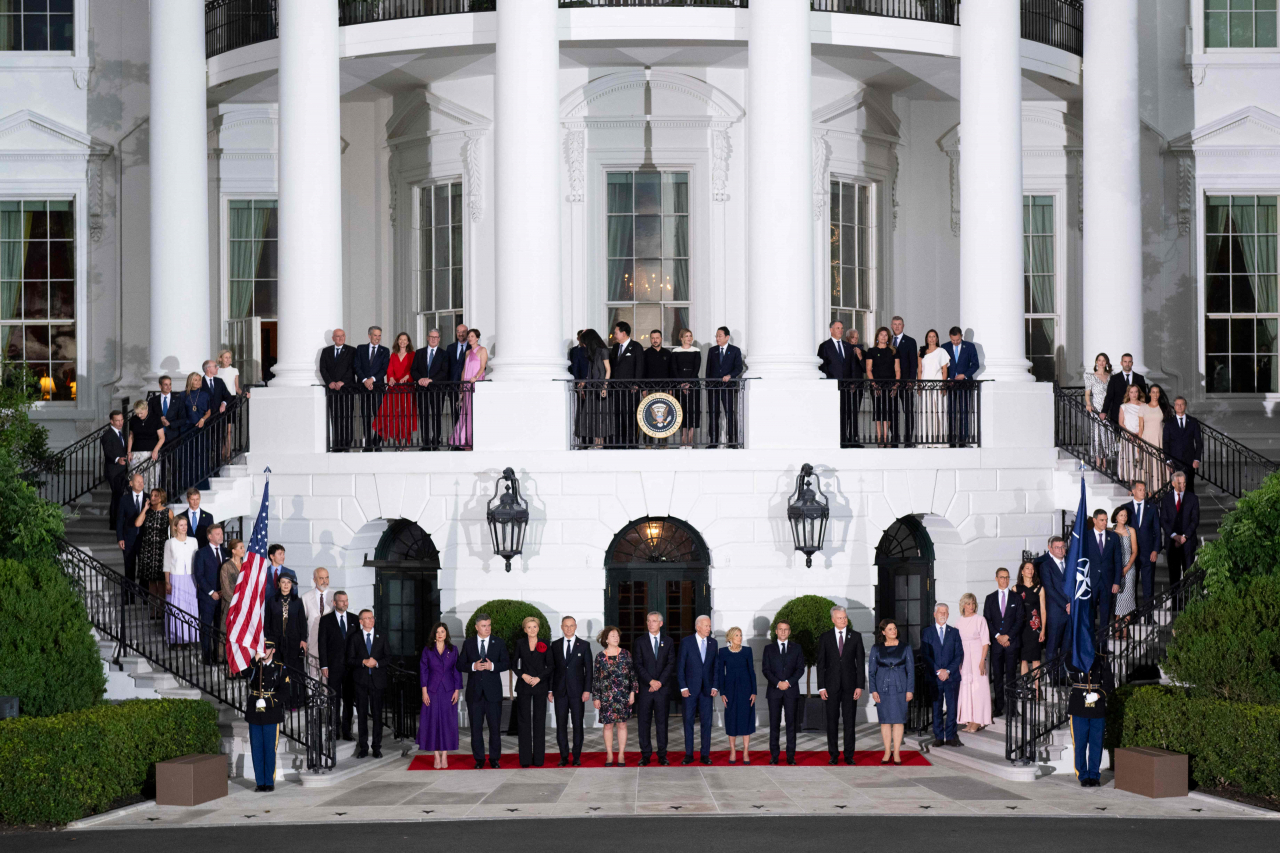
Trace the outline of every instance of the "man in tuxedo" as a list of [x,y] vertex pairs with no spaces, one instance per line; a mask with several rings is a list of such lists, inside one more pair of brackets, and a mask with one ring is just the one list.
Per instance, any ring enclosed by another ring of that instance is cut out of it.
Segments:
[[720,440],[719,416],[722,409],[725,417],[728,447],[737,447],[739,439],[736,417],[737,381],[744,371],[744,363],[740,349],[730,343],[730,334],[727,326],[720,326],[716,332],[716,345],[708,351],[705,377],[710,381],[709,386],[714,386],[716,382],[723,383],[724,390],[708,390],[710,421],[710,447],[717,447]]
[[209,398],[209,409],[216,414],[224,412],[235,399],[235,394],[228,389],[224,381],[217,376],[217,362],[213,360],[205,360],[202,365],[202,386]]
[[475,617],[476,636],[468,639],[463,643],[456,662],[457,671],[469,673],[465,695],[471,726],[471,743],[476,770],[484,767],[484,729],[487,723],[489,733],[489,745],[488,754],[490,767],[497,770],[500,766],[501,746],[501,714],[503,690],[500,674],[510,668],[508,651],[503,640],[492,635],[492,623],[487,613],[477,613]]
[[[132,583],[137,583],[137,569],[138,545],[140,529],[135,524],[137,517],[149,503],[143,475],[136,473],[129,477],[130,490],[122,496],[117,515],[117,544],[123,553],[126,579]],[[126,603],[132,603],[133,595],[131,591],[126,591]]]
[[352,404],[354,399],[351,395],[356,389],[354,370],[355,348],[347,345],[345,331],[339,328],[332,332],[333,346],[325,347],[320,353],[319,370],[322,381],[329,392],[328,409],[334,449],[345,449],[351,446],[353,413]]
[[1171,489],[1163,496],[1160,509],[1162,534],[1166,536],[1165,547],[1171,588],[1180,581],[1185,570],[1192,565],[1198,546],[1198,527],[1200,511],[1198,498],[1189,488],[1189,476],[1181,471],[1173,474]]
[[188,520],[188,533],[195,537],[199,547],[203,548],[207,543],[207,532],[214,520],[212,514],[205,510],[200,510],[201,494],[199,490],[193,487],[187,489],[185,496],[188,504],[187,509],[175,514],[175,519],[177,515],[185,516]]
[[358,393],[360,397],[362,426],[364,442],[364,451],[380,450],[381,439],[371,428],[379,410],[385,390],[385,382],[390,360],[390,350],[380,344],[382,329],[376,325],[368,329],[369,343],[358,347],[354,359],[354,370]]
[[127,486],[126,476],[128,463],[127,444],[124,432],[124,417],[122,411],[114,410],[109,414],[109,428],[101,435],[100,442],[103,458],[103,475],[110,487],[111,495],[109,506],[109,529],[117,530],[119,505]]
[[278,591],[277,586],[280,573],[287,570],[284,564],[286,556],[286,549],[280,544],[269,544],[267,553],[268,559],[264,581],[264,597],[263,601],[264,613],[267,605],[276,596]]
[[390,658],[389,646],[383,634],[375,630],[375,619],[372,610],[365,609],[359,613],[359,628],[348,636],[345,663],[351,670],[356,703],[356,714],[358,721],[358,739],[356,759],[369,756],[369,730],[372,726],[372,756],[381,759],[383,693],[387,685],[388,677],[382,665]]
[[796,765],[797,713],[800,697],[799,686],[805,671],[804,654],[798,643],[790,641],[791,626],[787,621],[779,621],[774,627],[774,641],[764,648],[762,659],[762,673],[766,682],[766,697],[770,714],[769,733],[770,765],[779,764],[780,742],[780,729],[783,713],[785,713],[787,733],[786,758],[788,765]]
[[[585,704],[590,701],[593,672],[593,659],[589,641],[576,638],[576,619],[567,615],[561,620],[562,637],[551,645],[553,668],[551,698],[554,703],[558,747],[560,754],[559,766],[564,767],[572,761],[574,767],[579,766],[584,735],[583,722]],[[571,720],[574,728],[572,754],[569,749],[568,726]]]
[[1133,484],[1131,492],[1132,500],[1125,506],[1129,515],[1129,524],[1134,528],[1137,540],[1136,568],[1139,573],[1142,591],[1142,603],[1152,601],[1154,588],[1154,568],[1158,554],[1163,548],[1161,529],[1160,510],[1155,501],[1146,498],[1146,483],[1140,480]]
[[354,694],[352,671],[347,665],[346,651],[348,639],[357,629],[356,621],[348,611],[348,596],[343,590],[332,593],[333,609],[320,618],[318,652],[321,678],[334,692],[338,699],[333,708],[333,726],[340,731],[343,740],[351,741]]
[[1187,414],[1187,400],[1179,395],[1173,402],[1174,416],[1164,422],[1163,433],[1163,447],[1166,457],[1166,462],[1175,471],[1183,472],[1186,476],[1186,491],[1193,493],[1196,474],[1200,466],[1203,447],[1202,431],[1198,420]]
[[637,683],[637,710],[638,740],[641,753],[640,766],[647,766],[653,752],[650,736],[650,727],[656,718],[658,763],[664,766],[668,764],[667,754],[669,707],[669,682],[674,671],[676,657],[673,643],[668,635],[662,632],[663,616],[653,610],[646,615],[646,632],[635,640],[632,651],[633,662]]
[[926,665],[932,674],[933,720],[933,731],[936,745],[957,747],[964,746],[956,734],[958,699],[964,652],[958,629],[948,625],[949,606],[939,602],[934,609],[935,624],[921,629],[921,651]]
[[1046,595],[1045,634],[1045,645],[1042,660],[1051,661],[1063,646],[1069,622],[1069,602],[1064,587],[1066,575],[1066,543],[1062,536],[1052,536],[1049,541],[1049,550],[1035,562]]
[[819,694],[825,705],[829,759],[830,766],[838,764],[840,720],[843,715],[844,731],[845,764],[854,764],[856,715],[856,705],[865,686],[864,650],[861,635],[850,627],[846,609],[836,606],[830,612],[833,628],[819,636],[816,666]]
[[329,575],[326,568],[320,567],[313,570],[313,588],[301,597],[307,619],[307,650],[306,654],[307,672],[313,678],[319,678],[319,623],[321,618],[333,609],[332,596],[328,593]]
[[147,397],[149,425],[157,427],[163,431],[166,441],[171,441],[178,437],[183,427],[185,410],[181,403],[180,396],[172,391],[172,379],[162,375],[159,379],[159,391],[149,393]]
[[[1025,604],[1021,596],[1010,589],[1010,572],[1002,567],[996,571],[997,590],[989,594],[985,599],[983,615],[989,629],[991,679],[994,686],[994,717],[1003,715],[1007,686],[1019,675],[1021,637],[1026,618]],[[1011,714],[1017,709],[1011,708]]]
[[[979,363],[976,348],[972,342],[964,341],[962,330],[956,325],[949,330],[949,341],[941,345],[950,358],[947,377],[953,380],[972,380],[979,367]],[[975,431],[971,422],[970,391],[966,388],[958,388],[953,391],[948,409],[948,429],[950,446],[967,445]]]
[[[852,346],[843,341],[844,325],[840,320],[834,320],[829,325],[830,337],[819,345],[817,355],[820,360],[819,369],[827,380],[840,380],[851,378],[853,363],[858,361]],[[847,390],[840,390],[840,427],[842,444],[852,443],[851,417],[849,394]]]
[[[915,339],[905,334],[903,317],[894,316],[891,321],[892,335],[890,343],[895,348],[900,367],[902,381],[915,381],[919,374],[919,347]],[[898,412],[894,411],[893,434],[895,443],[901,442],[907,446],[913,446],[915,434],[915,395],[910,388],[900,392],[897,399],[901,414],[901,434],[899,430]]]
[[1095,509],[1092,518],[1092,528],[1085,531],[1081,552],[1082,557],[1089,561],[1089,577],[1093,598],[1096,602],[1098,623],[1097,636],[1098,645],[1104,649],[1112,610],[1112,596],[1120,591],[1123,563],[1120,558],[1120,544],[1118,535],[1107,529],[1108,515],[1104,509]]
[[432,328],[427,335],[427,345],[415,351],[409,374],[418,387],[416,395],[420,421],[420,451],[438,447],[442,444],[441,423],[444,394],[440,383],[448,381],[450,367],[448,356],[440,346],[440,331]]
[[611,380],[609,397],[613,400],[616,428],[614,441],[618,444],[627,447],[638,447],[638,429],[635,413],[640,401],[640,390],[637,384],[619,384],[626,381],[645,378],[644,354],[641,345],[631,338],[631,325],[625,321],[619,321],[613,326],[612,334],[615,342],[610,352],[610,364]]
[[1121,371],[1113,374],[1109,380],[1102,408],[1102,414],[1113,423],[1119,424],[1120,407],[1124,403],[1128,387],[1136,384],[1141,390],[1144,400],[1147,394],[1147,384],[1143,376],[1133,371],[1133,356],[1126,352],[1121,358]]
[[694,762],[694,715],[700,716],[700,758],[703,765],[711,765],[710,751],[713,705],[713,698],[719,694],[714,685],[714,670],[717,651],[716,641],[711,636],[711,621],[709,616],[701,615],[695,621],[695,633],[681,640],[676,670],[678,683],[683,699],[683,721],[685,744],[685,754],[682,764],[687,765]]
[[221,607],[219,574],[221,567],[230,557],[230,553],[223,547],[224,535],[223,524],[210,524],[206,532],[206,544],[199,547],[193,561],[192,572],[198,600],[202,657],[205,664],[215,664],[218,650],[214,648],[214,633],[206,626],[221,627],[218,618]]

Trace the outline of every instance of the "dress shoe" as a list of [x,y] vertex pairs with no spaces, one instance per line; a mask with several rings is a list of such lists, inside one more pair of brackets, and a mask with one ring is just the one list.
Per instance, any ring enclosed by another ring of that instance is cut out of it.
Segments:
[[639,761],[639,766],[644,767],[650,764],[650,757],[642,757]]
[[[256,792],[266,792],[268,786],[262,785],[257,785],[254,790]],[[1087,786],[1087,780],[1081,780],[1082,786]]]
[[730,759],[728,760],[728,764],[732,766],[732,765],[736,765],[736,759]]
[[779,761],[778,757],[771,757],[769,761],[771,766],[775,766],[779,764]]
[[694,757],[691,755],[686,755],[682,760],[682,765],[691,765],[694,761]]
[[957,737],[955,737],[946,742],[948,746],[957,747],[963,747],[964,745],[962,741]]
[[379,759],[383,757],[380,749],[374,749],[372,752],[372,758]]
[[576,767],[580,767],[581,763],[580,758],[576,757],[572,760],[572,766]]
[[500,759],[490,759],[489,764],[492,769],[500,769]]
[[887,766],[891,764],[890,759],[886,758],[882,758],[880,761],[880,766]]
[[485,765],[484,761],[482,759],[476,760],[475,765],[475,770],[479,770],[483,769]]
[[838,765],[838,758],[834,757],[830,757],[828,762],[830,766],[834,766]]
[[568,766],[570,760],[566,757],[561,757],[558,763],[558,767],[563,767]]
[[[265,791],[268,792],[274,792],[274,784],[269,785],[265,786]],[[1096,779],[1095,781],[1095,787],[1096,785]]]
[[1091,787],[1089,779],[1083,778],[1079,780],[1079,783],[1082,788],[1086,788]]
[[844,761],[845,764],[851,766],[855,764],[855,759],[851,757],[846,757]]
[[895,756],[892,762],[894,766],[902,766],[903,763],[900,756]]
[[342,740],[348,742],[354,742],[355,738],[350,732],[342,734]]
[[368,757],[368,753],[367,749],[361,749],[356,751],[355,757],[358,759],[362,759]]
[[787,765],[792,766],[796,766],[797,763],[795,757],[788,757],[786,760]]
[[660,756],[658,759],[658,764],[661,766],[669,766],[670,762],[666,756]]
[[708,756],[701,756],[701,763],[708,766],[712,764],[712,759]]
[[620,760],[615,762],[615,767],[626,767],[626,763],[624,758],[624,760]]

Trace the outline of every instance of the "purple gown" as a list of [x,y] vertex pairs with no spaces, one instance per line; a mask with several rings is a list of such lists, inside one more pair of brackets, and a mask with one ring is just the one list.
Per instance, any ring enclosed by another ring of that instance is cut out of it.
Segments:
[[459,743],[458,720],[458,707],[451,702],[453,691],[462,689],[462,675],[456,669],[457,647],[447,648],[442,655],[437,652],[433,642],[422,651],[420,667],[420,683],[427,689],[431,702],[430,707],[424,704],[421,708],[417,741],[419,749],[427,751],[457,751]]

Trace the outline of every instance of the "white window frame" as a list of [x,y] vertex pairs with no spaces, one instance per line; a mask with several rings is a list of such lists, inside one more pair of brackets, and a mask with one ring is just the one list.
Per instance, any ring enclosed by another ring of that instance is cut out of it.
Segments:
[[[231,240],[230,225],[230,217],[231,201],[275,201],[279,205],[278,192],[256,192],[222,193],[219,200],[219,257],[220,315],[219,330],[225,328],[225,324],[230,318],[230,244]],[[277,276],[277,306],[279,299],[279,280]],[[278,323],[278,319],[268,321]]]
[[[423,191],[433,191],[436,186],[460,183],[462,245],[462,309],[463,322],[470,324],[469,306],[473,306],[474,298],[471,292],[470,244],[474,239],[469,211],[468,182],[460,172],[418,181],[412,183],[409,238],[411,242],[410,292],[408,301],[412,311],[412,327],[416,330],[415,349],[424,346],[430,328],[424,319],[427,313],[439,314],[438,309],[426,313],[421,306],[421,275],[423,260],[421,253],[421,204]],[[454,338],[454,327],[447,329],[440,329],[442,346],[447,346]]]
[[869,271],[868,291],[870,306],[865,309],[839,309],[866,312],[868,327],[859,330],[861,346],[873,345],[874,341],[869,341],[879,326],[888,324],[880,319],[880,290],[882,278],[881,259],[881,222],[883,215],[881,200],[881,182],[869,176],[830,171],[822,185],[827,196],[821,223],[824,235],[822,263],[822,330],[819,335],[819,341],[828,337],[831,318],[830,246],[829,241],[831,221],[830,184],[834,182],[854,184],[869,187],[868,209],[872,220],[868,232],[867,246],[871,261],[866,265]]
[[1038,188],[1033,184],[1024,186],[1023,197],[1030,196],[1052,197],[1054,209],[1053,215],[1054,229],[1053,241],[1054,249],[1054,312],[1050,314],[1029,314],[1024,310],[1024,340],[1026,319],[1033,317],[1053,317],[1055,324],[1055,377],[1061,382],[1068,378],[1072,371],[1068,364],[1068,351],[1065,324],[1066,317],[1064,292],[1067,286],[1067,218],[1066,189],[1060,184]]

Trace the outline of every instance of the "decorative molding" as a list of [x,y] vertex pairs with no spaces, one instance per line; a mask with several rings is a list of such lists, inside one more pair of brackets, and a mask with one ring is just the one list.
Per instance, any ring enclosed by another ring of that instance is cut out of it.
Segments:
[[66,125],[28,109],[24,109],[11,114],[0,121],[0,139],[14,135],[25,129],[32,129],[74,149],[70,151],[53,149],[46,151],[42,149],[16,151],[11,149],[4,154],[42,155],[52,159],[73,159],[92,156],[96,154],[103,156],[109,155],[113,147]]
[[1177,158],[1178,178],[1178,218],[1179,234],[1184,236],[1190,233],[1194,214],[1194,197],[1193,192],[1195,181],[1195,165],[1193,156],[1189,153],[1180,153]]
[[[1200,126],[1170,142],[1168,146],[1172,150],[1195,149],[1198,154],[1206,147],[1217,147],[1221,150],[1257,150],[1280,146],[1280,116],[1255,106],[1248,106],[1216,120]],[[1260,130],[1274,137],[1274,143],[1252,141],[1242,145],[1212,143],[1215,138],[1227,135],[1231,132],[1243,128]]]
[[83,90],[87,88],[89,80],[89,69],[72,69],[73,82],[77,89]]
[[422,112],[429,111],[445,116],[460,125],[462,130],[489,130],[493,123],[491,119],[483,115],[425,89],[421,89],[403,106],[393,114],[386,124],[388,144],[394,145],[398,142],[438,135],[453,131],[433,130],[423,134],[407,134],[406,132]]
[[1194,88],[1203,84],[1207,73],[1208,65],[1189,65],[1187,68],[1189,76],[1189,85]]
[[812,179],[813,205],[813,215],[815,221],[822,221],[828,196],[827,179],[830,149],[822,131],[812,135],[812,163],[813,175]]
[[389,217],[390,225],[394,228],[397,222],[397,213],[399,178],[399,156],[396,148],[391,148],[388,159],[389,209]]
[[876,118],[881,125],[888,130],[887,137],[896,141],[900,134],[901,120],[894,111],[891,104],[873,88],[865,86],[853,92],[814,110],[812,116],[814,125],[824,125],[859,109]]
[[728,172],[728,164],[732,149],[730,137],[726,129],[712,129],[711,133],[712,177],[713,201],[722,203],[730,199],[727,192]]
[[1077,206],[1077,225],[1079,232],[1083,234],[1084,216],[1084,192],[1083,169],[1083,151],[1079,149],[1071,149],[1066,152],[1069,161],[1074,172]]
[[483,131],[471,131],[466,134],[466,139],[462,146],[461,156],[463,161],[468,190],[468,205],[472,222],[479,222],[483,216],[484,208],[482,162]]
[[647,87],[653,89],[672,91],[703,102],[707,105],[711,118],[733,123],[741,120],[746,113],[735,100],[718,88],[687,74],[649,68],[623,71],[604,75],[572,91],[561,100],[560,117],[564,120],[588,118],[587,113],[592,104],[600,102],[618,92]]
[[951,213],[951,230],[954,236],[960,237],[961,225],[960,146],[960,125],[957,124],[939,140],[938,145],[948,157]]
[[585,131],[578,129],[568,131],[565,135],[563,145],[569,180],[569,190],[568,201],[572,203],[581,203],[584,199],[585,171],[584,159],[585,155]]
[[901,168],[901,163],[898,146],[894,145],[890,150],[892,161],[892,176],[890,190],[890,199],[892,211],[892,223],[895,230],[898,224],[899,208],[899,200],[898,191],[899,179]]
[[103,233],[102,217],[103,201],[103,165],[106,158],[106,154],[94,154],[88,158],[87,169],[87,203],[89,232],[92,243],[97,243],[101,241]]
[[640,129],[647,127],[658,128],[685,128],[696,129],[700,128],[721,129],[729,128],[733,122],[709,116],[589,116],[587,117],[561,121],[562,127],[569,130],[633,128]]

